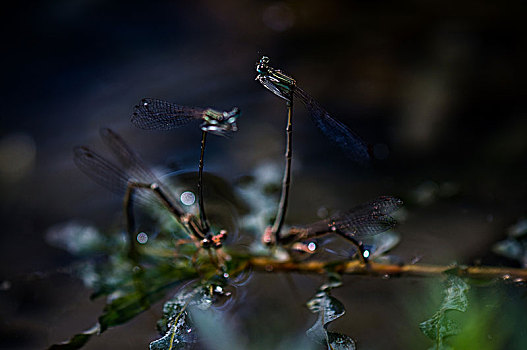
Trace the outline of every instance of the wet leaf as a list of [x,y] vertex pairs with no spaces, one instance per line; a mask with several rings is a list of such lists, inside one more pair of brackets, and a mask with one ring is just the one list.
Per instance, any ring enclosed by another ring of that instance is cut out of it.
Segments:
[[435,315],[430,319],[421,323],[420,326],[421,331],[428,337],[431,339],[436,340],[448,337],[454,335],[459,334],[460,328],[458,324],[454,321],[446,318],[444,313],[440,313]]
[[320,287],[319,290],[324,291],[339,287],[343,284],[341,274],[331,272],[327,274],[328,278],[328,282],[327,282]]
[[311,312],[320,314],[323,322],[323,326],[325,326],[329,323],[340,317],[345,313],[345,309],[342,303],[335,298],[329,295],[325,292],[319,292],[316,296],[307,303],[308,308]]
[[355,344],[352,338],[342,334],[327,331],[328,324],[345,314],[345,310],[344,305],[337,299],[329,295],[332,288],[340,286],[342,283],[339,275],[330,273],[329,280],[326,284],[322,285],[315,297],[308,301],[306,305],[311,312],[319,314],[315,324],[305,334],[316,343],[328,345],[328,349],[355,349]]
[[467,283],[462,279],[458,277],[454,276],[448,276],[446,283],[447,287],[445,293],[445,297],[441,306],[440,311],[455,310],[465,312],[468,306],[468,301],[467,294],[469,287]]
[[70,340],[63,342],[59,344],[55,344],[49,347],[48,350],[70,350],[79,349],[85,345],[89,341],[92,336],[100,332],[100,327],[98,323],[96,325],[89,329],[81,333],[74,335]]
[[150,350],[184,349],[197,341],[197,335],[195,331],[191,326],[192,322],[188,313],[186,310],[181,310],[177,315],[177,316],[170,325],[165,335],[161,338],[155,341],[151,342],[149,346]]
[[448,275],[446,282],[446,288],[444,291],[444,298],[438,311],[429,319],[423,322],[419,326],[420,330],[429,338],[435,341],[435,345],[434,349],[446,349],[448,348],[444,343],[444,339],[460,333],[460,326],[454,321],[448,318],[448,312],[453,311],[466,312],[468,305],[468,301],[467,294],[469,287],[463,279],[453,275]]
[[[182,349],[198,341],[197,331],[189,309],[209,310],[216,300],[223,292],[222,288],[219,284],[205,283],[204,284],[192,285],[182,289],[175,294],[173,298],[166,302],[163,308],[163,316],[158,322],[158,328],[163,336],[150,344],[150,350],[157,350]],[[215,282],[219,282],[216,278]]]
[[353,339],[345,335],[339,333],[327,332],[327,338],[328,348],[332,350],[355,350],[356,348],[355,341],[354,343]]

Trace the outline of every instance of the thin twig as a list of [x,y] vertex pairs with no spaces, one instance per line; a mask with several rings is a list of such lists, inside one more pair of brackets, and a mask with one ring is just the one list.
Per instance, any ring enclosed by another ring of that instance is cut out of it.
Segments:
[[503,267],[472,266],[452,265],[426,265],[422,264],[416,265],[381,264],[373,262],[366,264],[359,261],[330,262],[320,261],[295,262],[293,261],[279,261],[264,257],[251,257],[246,264],[256,270],[272,272],[293,272],[317,274],[323,274],[329,271],[333,271],[344,274],[378,276],[411,276],[430,277],[437,276],[447,273],[454,274],[463,277],[490,279],[497,278],[514,281],[523,281],[527,279],[527,269]]

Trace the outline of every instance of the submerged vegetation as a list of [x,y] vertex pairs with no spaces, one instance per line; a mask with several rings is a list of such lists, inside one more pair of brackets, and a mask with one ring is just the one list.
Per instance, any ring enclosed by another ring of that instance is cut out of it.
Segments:
[[[223,311],[237,302],[235,289],[242,289],[252,273],[293,272],[325,275],[326,281],[304,305],[315,315],[312,327],[306,329],[306,339],[298,337],[289,348],[355,349],[360,340],[331,330],[333,321],[344,316],[346,306],[331,293],[344,283],[341,275],[348,274],[385,278],[393,276],[433,276],[443,281],[443,299],[431,314],[430,318],[415,325],[430,339],[432,349],[500,349],[508,340],[475,339],[487,337],[488,319],[497,317],[481,310],[480,328],[474,319],[456,317],[471,309],[471,285],[484,280],[524,287],[527,278],[525,241],[527,227],[520,222],[507,240],[496,245],[496,252],[521,262],[523,269],[476,266],[436,266],[407,263],[387,254],[401,239],[394,230],[402,199],[386,195],[315,223],[290,227],[285,224],[292,171],[293,102],[295,98],[304,104],[316,126],[358,166],[370,166],[371,148],[354,132],[326,112],[315,99],[299,87],[294,78],[269,66],[270,59],[264,56],[257,65],[257,81],[285,102],[287,110],[285,165],[281,184],[263,168],[255,170],[253,176],[237,184],[227,202],[234,207],[242,208],[240,222],[212,215],[203,195],[206,138],[208,133],[229,137],[238,131],[236,121],[241,114],[238,108],[223,112],[208,108],[186,107],[155,99],[145,99],[135,108],[131,123],[143,129],[170,130],[198,121],[202,132],[196,198],[178,184],[178,178],[189,174],[177,174],[175,181],[160,180],[118,134],[108,129],[101,130],[101,136],[117,160],[118,165],[86,147],[75,148],[74,159],[79,168],[91,178],[124,198],[125,235],[110,233],[84,224],[70,223],[53,227],[48,233],[48,241],[78,256],[82,261],[75,269],[86,285],[93,289],[93,298],[106,297],[106,306],[93,327],[49,349],[79,349],[92,337],[132,319],[178,288],[163,307],[163,316],[158,322],[159,338],[149,344],[152,350],[188,349],[195,346],[213,349],[246,349],[251,347],[225,319]],[[154,231],[138,230],[138,213],[146,214],[156,223]],[[269,189],[271,185],[281,188],[279,204]],[[337,250],[331,240],[341,240]],[[496,299],[492,310],[497,310],[500,302]],[[235,202],[238,196],[246,203]]]

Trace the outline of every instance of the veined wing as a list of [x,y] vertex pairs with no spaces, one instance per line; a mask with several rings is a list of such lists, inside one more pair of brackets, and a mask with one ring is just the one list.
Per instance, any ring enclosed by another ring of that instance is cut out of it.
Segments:
[[122,195],[126,192],[127,186],[130,176],[123,170],[87,147],[84,146],[74,147],[74,161],[78,168],[94,181],[100,185],[105,187],[116,194]]
[[346,236],[355,237],[360,237],[374,235],[388,230],[394,227],[397,223],[395,219],[387,215],[372,213],[373,214],[363,216],[353,217],[342,216],[330,222],[330,227],[334,227]]
[[104,127],[100,132],[101,137],[105,143],[122,165],[129,177],[128,180],[132,180],[143,183],[151,183],[155,182],[158,183],[159,181],[149,168],[143,163],[138,154],[129,147],[122,138],[122,137],[110,129]]
[[355,207],[344,213],[325,220],[314,223],[305,227],[307,231],[307,236],[312,237],[318,236],[338,230],[343,234],[352,237],[359,237],[377,234],[388,230],[392,228],[396,225],[396,220],[388,215],[401,207],[403,203],[400,199],[390,196],[381,196],[381,197]]
[[368,145],[355,133],[345,125],[339,121],[331,117],[320,105],[314,98],[297,86],[294,90],[294,95],[300,99],[306,107],[312,118],[316,126],[320,129],[323,134],[343,149],[348,157],[355,162],[362,164],[367,164],[371,159]]
[[182,106],[158,99],[145,98],[141,100],[140,104],[134,107],[134,111],[131,120],[134,125],[142,129],[149,130],[171,130],[185,125],[196,120],[201,120],[205,109],[199,108]]
[[[163,193],[167,196],[173,205],[177,205],[169,190],[161,182],[141,161],[138,155],[126,144],[122,138],[110,129],[101,129],[101,137],[123,165],[122,167],[116,165],[87,147],[82,146],[74,148],[74,161],[78,168],[97,183],[119,195],[124,196],[128,188],[130,183],[135,182],[149,185],[154,183],[158,185]],[[162,205],[158,197],[150,190],[143,188],[136,188],[134,194],[134,199],[144,205]],[[184,212],[178,206],[177,211]]]
[[380,196],[380,197],[365,203],[358,205],[347,211],[340,216],[353,217],[358,217],[371,214],[384,215],[389,215],[400,208],[403,204],[402,200],[396,197],[390,196]]

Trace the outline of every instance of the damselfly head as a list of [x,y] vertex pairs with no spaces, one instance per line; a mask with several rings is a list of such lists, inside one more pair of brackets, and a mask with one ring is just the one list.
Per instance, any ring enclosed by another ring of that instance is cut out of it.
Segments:
[[284,73],[280,70],[272,68],[268,66],[269,61],[268,57],[264,56],[256,66],[256,71],[259,73],[256,78],[263,86],[276,95],[283,99],[287,101],[291,101],[294,89],[296,85],[296,81],[290,76]]
[[256,70],[259,74],[263,74],[264,75],[268,74],[269,68],[268,64],[270,61],[269,57],[265,56],[263,56],[257,64],[256,66]]
[[215,134],[219,136],[229,137],[232,133],[237,131],[238,129],[236,122],[237,118],[241,115],[239,108],[235,107],[231,111],[227,112],[228,111],[220,112],[210,109],[209,109],[204,113],[203,120],[201,127],[202,130],[208,132]]

